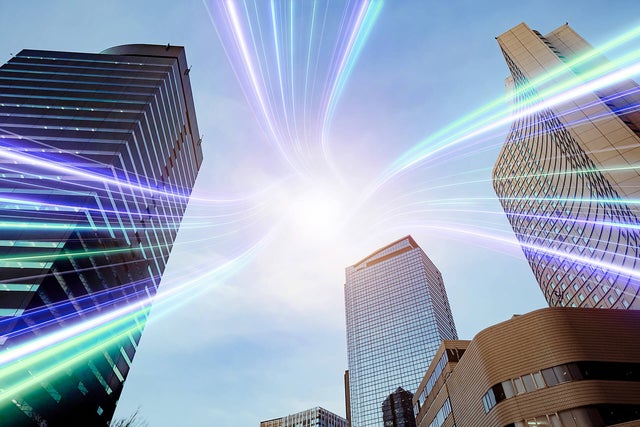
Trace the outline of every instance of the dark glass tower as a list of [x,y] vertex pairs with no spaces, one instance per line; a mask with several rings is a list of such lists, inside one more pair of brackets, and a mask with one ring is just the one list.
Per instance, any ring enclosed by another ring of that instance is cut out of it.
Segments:
[[413,410],[413,406],[412,402],[413,394],[399,387],[384,400],[382,404],[384,427],[416,427],[416,422]]
[[640,96],[638,84],[628,79],[545,108],[530,109],[531,105],[548,100],[547,89],[583,78],[599,67],[610,67],[610,63],[566,24],[544,36],[522,23],[497,38],[511,73],[508,84],[514,96],[515,120],[493,169],[493,185],[518,240],[549,305],[558,306],[640,309],[640,275],[640,224],[637,200],[640,195],[640,174],[637,166],[640,161]]
[[442,340],[458,339],[441,274],[411,236],[407,236],[380,249],[347,269],[345,291],[349,380],[350,420],[353,427],[384,426],[381,408],[382,402],[399,387],[412,392],[416,390]]
[[[124,45],[96,54],[24,50],[0,68],[0,317],[0,357],[74,327],[85,330],[53,346],[39,347],[20,362],[9,360],[0,367],[0,424],[16,426],[108,425],[138,345],[151,303],[161,279],[203,157],[183,47],[144,45]],[[111,322],[104,324],[104,318],[118,312]],[[82,327],[94,322],[92,329]]]

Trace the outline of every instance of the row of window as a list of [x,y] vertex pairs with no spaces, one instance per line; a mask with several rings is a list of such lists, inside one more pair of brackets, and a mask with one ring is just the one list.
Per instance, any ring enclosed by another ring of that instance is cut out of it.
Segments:
[[414,407],[414,415],[417,416],[417,414],[431,392],[435,384],[442,374],[447,363],[450,362],[455,362],[457,363],[464,353],[466,349],[451,348],[453,349],[446,349],[445,351],[438,361],[438,362],[432,373],[429,377]]
[[640,382],[640,363],[601,362],[582,361],[559,365],[504,381],[493,386],[483,396],[482,401],[486,414],[497,404],[514,396],[532,392],[547,387],[551,387],[568,381],[591,380],[626,381]]
[[532,417],[506,425],[505,427],[572,427],[595,426],[607,426],[631,421],[640,420],[640,405],[612,404],[599,404],[583,407],[575,408],[556,413]]
[[447,398],[443,405],[434,418],[434,420],[430,423],[429,427],[438,427],[442,426],[447,418],[451,413],[451,405],[449,399]]

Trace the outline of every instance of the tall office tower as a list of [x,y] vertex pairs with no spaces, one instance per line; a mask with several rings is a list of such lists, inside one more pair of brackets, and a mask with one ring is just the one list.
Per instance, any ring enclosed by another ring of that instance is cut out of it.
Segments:
[[413,394],[399,387],[384,400],[382,404],[384,427],[416,427],[415,417],[412,404]]
[[261,422],[259,427],[296,427],[300,426],[311,427],[347,427],[347,423],[345,419],[320,407],[317,407],[284,417]]
[[497,38],[511,73],[506,84],[513,94],[515,120],[493,169],[493,185],[522,249],[550,306],[560,306],[640,309],[638,270],[640,266],[639,206],[628,202],[640,197],[640,111],[640,96],[637,83],[628,80],[542,108],[528,108],[533,103],[547,100],[549,89],[589,75],[590,70],[611,65],[566,24],[544,36],[522,23]]
[[[0,424],[16,426],[108,425],[138,345],[143,328],[185,210],[202,160],[202,155],[184,48],[149,45],[124,45],[95,54],[24,50],[0,68],[0,301],[0,354],[4,363],[0,368]],[[6,359],[17,350],[21,360]],[[31,352],[23,353],[25,342],[32,346]]]
[[346,268],[345,300],[346,310],[350,413],[352,427],[383,426],[382,402],[399,387],[414,393],[442,340],[458,338],[441,274],[411,236],[407,236],[378,250],[352,266]]

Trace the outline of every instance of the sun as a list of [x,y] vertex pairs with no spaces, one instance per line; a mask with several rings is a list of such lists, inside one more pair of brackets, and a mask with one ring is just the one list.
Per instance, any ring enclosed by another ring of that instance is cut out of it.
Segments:
[[341,229],[345,220],[344,209],[344,205],[339,193],[326,188],[318,187],[313,187],[301,191],[290,199],[290,203],[288,207],[288,219],[293,232],[304,238],[312,238],[316,240],[324,240],[335,236]]

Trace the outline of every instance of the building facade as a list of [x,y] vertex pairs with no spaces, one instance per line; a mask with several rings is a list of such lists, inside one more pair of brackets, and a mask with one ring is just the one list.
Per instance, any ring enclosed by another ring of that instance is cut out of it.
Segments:
[[472,341],[450,341],[443,343],[413,399],[418,427],[450,427],[455,426],[494,427],[523,427],[538,426],[569,427],[640,426],[640,364],[637,356],[640,352],[640,312],[633,310],[607,310],[561,307],[551,307],[518,316],[479,332]]
[[347,427],[347,421],[343,418],[320,407],[317,407],[284,417],[261,422],[259,427]]
[[350,403],[349,380],[349,371],[345,369],[344,378],[345,403],[345,410],[347,423],[347,427],[351,427],[351,418],[350,409],[351,405]]
[[0,419],[11,426],[108,425],[138,345],[151,304],[161,278],[203,158],[184,48],[152,45],[124,45],[96,54],[24,50],[0,68],[0,221],[0,355],[58,332],[86,325],[112,313],[121,313],[100,336],[100,328],[84,335],[70,336],[65,346],[40,349],[40,353],[24,359],[25,368],[9,362],[1,368]]
[[413,398],[413,412],[416,418],[416,425],[421,426],[438,427],[442,426],[451,427],[455,424],[453,418],[449,416],[451,412],[451,405],[445,383],[448,377],[464,353],[470,342],[463,340],[447,340],[442,343],[428,369]]
[[559,94],[552,89],[584,79],[594,70],[610,68],[610,64],[566,24],[544,36],[522,23],[497,38],[511,73],[507,85],[513,96],[515,119],[493,170],[493,184],[504,210],[545,297],[551,306],[560,306],[640,309],[638,269],[640,265],[639,207],[629,201],[640,197],[640,136],[640,95],[637,83],[628,80],[540,108],[535,106]]
[[411,236],[407,236],[380,249],[346,269],[345,293],[349,381],[350,421],[352,427],[384,426],[381,406],[384,400],[399,387],[411,392],[415,391],[440,343],[443,339],[456,339],[457,335],[441,274]]

